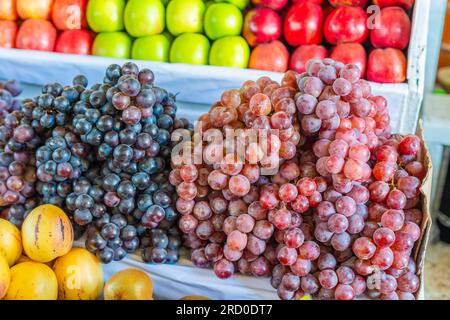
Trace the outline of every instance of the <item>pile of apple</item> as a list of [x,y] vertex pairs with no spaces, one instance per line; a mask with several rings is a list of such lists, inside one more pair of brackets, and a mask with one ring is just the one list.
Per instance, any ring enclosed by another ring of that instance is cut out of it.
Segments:
[[0,48],[14,48],[30,50],[49,51],[53,51],[62,53],[81,54],[91,54],[91,45],[95,35],[89,30],[85,16],[87,0],[0,0]]
[[415,0],[250,0],[256,6],[246,13],[243,35],[254,49],[251,54],[249,67],[273,71],[284,72],[288,69],[301,73],[305,72],[305,64],[309,59],[330,57],[335,60],[358,65],[361,70],[361,76],[366,76],[367,80],[382,83],[397,83],[404,82],[406,78],[406,57],[403,51],[408,47],[411,30],[410,12]]
[[[91,54],[115,58],[132,59],[256,69],[279,72],[290,70],[303,74],[307,60],[314,58],[322,59],[329,57],[335,60],[358,65],[367,80],[382,83],[400,83],[405,81],[407,61],[405,51],[408,47],[411,30],[410,14],[415,0],[127,0],[1,0],[0,5],[0,47],[40,50],[79,54]],[[23,23],[15,23],[20,18]]]

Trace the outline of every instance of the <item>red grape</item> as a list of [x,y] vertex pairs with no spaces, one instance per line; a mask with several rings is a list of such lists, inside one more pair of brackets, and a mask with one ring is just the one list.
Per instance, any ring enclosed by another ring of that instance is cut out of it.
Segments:
[[408,135],[402,139],[398,146],[398,149],[401,154],[406,155],[415,155],[419,152],[421,144],[420,140],[417,136],[413,135]]
[[403,227],[404,221],[404,215],[403,211],[391,209],[387,211],[381,216],[381,224],[385,227],[390,229],[394,231],[398,231],[399,230]]
[[318,277],[319,282],[323,288],[329,289],[333,289],[338,283],[338,278],[335,271],[334,271],[330,269],[326,269],[319,272]]
[[286,230],[284,234],[284,242],[288,248],[297,248],[301,246],[304,242],[304,235],[300,228],[293,228],[292,229]]
[[391,249],[387,247],[383,248],[378,248],[375,253],[371,260],[371,263],[376,266],[381,270],[385,270],[389,268],[392,264],[394,259],[394,255]]
[[376,245],[380,247],[391,247],[394,242],[396,238],[394,233],[391,229],[385,228],[378,228],[373,234],[373,239]]
[[355,293],[352,287],[353,286],[342,284],[338,284],[335,290],[335,299],[338,300],[353,300],[355,297]]
[[352,247],[353,251],[358,258],[362,260],[367,260],[373,257],[374,256],[377,249],[376,245],[374,244],[370,238],[366,237],[362,237],[356,239]]
[[225,259],[221,259],[214,264],[214,271],[217,277],[221,279],[226,279],[232,276],[234,272],[235,268],[233,263]]
[[418,291],[420,284],[419,278],[413,273],[409,272],[397,279],[398,287],[398,289],[405,292],[414,293]]

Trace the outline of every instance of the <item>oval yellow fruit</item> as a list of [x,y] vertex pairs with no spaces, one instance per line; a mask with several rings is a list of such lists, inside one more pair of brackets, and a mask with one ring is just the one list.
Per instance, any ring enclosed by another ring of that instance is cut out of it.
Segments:
[[58,295],[58,285],[56,277],[52,269],[43,263],[33,262],[24,262],[14,266],[10,269],[11,275],[11,281],[4,300],[56,300]]
[[72,247],[74,237],[71,223],[65,212],[56,206],[47,204],[33,209],[26,218],[22,226],[22,241],[24,250],[27,256],[34,261],[43,262],[48,262],[56,258],[64,255],[68,253]]
[[95,300],[99,298],[102,292],[103,286],[103,272],[102,265],[98,258],[87,250],[80,248],[74,248],[67,254],[57,259],[53,267],[56,276],[58,281],[58,296],[59,300]]
[[22,241],[21,234],[19,230],[15,225],[4,219],[0,219],[0,255],[4,256],[9,266],[13,266],[20,257],[22,253]]
[[114,274],[107,282],[104,289],[104,300],[152,300],[153,287],[151,278],[145,273],[136,269],[126,269]]
[[1,255],[0,256],[0,300],[6,295],[9,285],[10,285],[11,275],[9,266],[5,258]]

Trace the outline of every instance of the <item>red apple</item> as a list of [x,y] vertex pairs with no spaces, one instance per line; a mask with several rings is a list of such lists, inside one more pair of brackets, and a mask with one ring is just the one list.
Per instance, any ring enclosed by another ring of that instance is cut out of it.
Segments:
[[18,16],[16,8],[16,0],[1,0],[0,3],[0,20],[5,20],[14,21],[18,19]]
[[301,2],[293,5],[289,10],[284,21],[284,36],[289,45],[294,46],[314,44],[320,44],[323,36],[322,32],[322,28],[324,17],[322,9],[319,5],[311,2]]
[[342,6],[353,6],[366,7],[368,3],[368,0],[329,0],[329,3],[333,6],[337,7]]
[[249,64],[249,68],[277,72],[285,72],[288,67],[289,53],[287,49],[283,43],[277,40],[269,43],[260,44],[254,48],[251,54]]
[[17,27],[16,23],[12,21],[0,20],[0,48],[14,48],[15,46],[15,42],[17,31]]
[[370,41],[375,48],[384,48],[389,47],[401,49],[405,49],[408,45],[410,39],[411,27],[411,23],[410,19],[403,9],[399,7],[387,7],[380,10],[379,21],[379,25],[374,27],[371,31],[370,36]]
[[320,5],[322,4],[324,0],[292,0],[293,3],[310,2],[313,3]]
[[281,36],[282,30],[281,19],[277,12],[271,9],[263,7],[257,7],[247,12],[244,20],[243,35],[251,47],[263,43],[268,42],[279,39]]
[[366,50],[361,44],[357,43],[347,43],[345,44],[340,44],[333,48],[330,57],[334,60],[343,62],[345,64],[356,64],[360,68],[361,72],[360,78],[363,78],[365,73],[367,60]]
[[274,10],[278,11],[284,8],[285,5],[287,4],[288,0],[251,0],[252,4],[256,6],[262,6],[267,7]]
[[336,8],[329,14],[325,22],[324,29],[324,33],[326,41],[331,44],[335,44],[353,42],[362,43],[368,38],[367,17],[368,19],[366,12],[361,7],[349,7],[345,6]]
[[290,65],[289,69],[297,72],[298,73],[302,73],[306,71],[306,64],[309,60],[318,58],[322,60],[329,56],[326,48],[321,45],[303,45],[305,46],[300,46],[292,53],[290,61]]
[[86,10],[87,0],[55,0],[52,11],[52,19],[57,29],[62,30],[70,30],[86,28],[88,27],[85,14]]
[[411,9],[413,6],[415,1],[413,0],[373,0],[373,4],[378,5],[378,6],[384,8],[382,7],[396,6],[400,6],[407,10]]
[[87,30],[82,29],[80,30],[68,30],[61,32],[57,40],[55,48],[55,52],[66,53],[70,54],[91,55],[91,49],[94,38],[95,37],[93,33]]
[[52,23],[46,20],[32,19],[28,19],[23,22],[19,29],[17,36],[16,43],[16,47],[20,49],[36,50],[45,51],[53,51],[55,44],[57,32]]
[[407,60],[403,52],[398,49],[388,48],[386,49],[375,49],[370,54],[367,69],[367,80],[382,83],[403,83],[406,79]]
[[43,19],[48,20],[50,17],[53,1],[54,0],[17,0],[17,11],[20,18],[24,20],[27,19]]

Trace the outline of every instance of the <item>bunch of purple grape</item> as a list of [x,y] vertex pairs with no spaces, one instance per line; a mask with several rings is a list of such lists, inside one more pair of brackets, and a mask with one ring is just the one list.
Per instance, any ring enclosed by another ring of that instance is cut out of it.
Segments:
[[[107,68],[103,83],[88,87],[87,78],[81,75],[74,78],[70,87],[55,83],[44,86],[40,95],[13,105],[12,92],[17,93],[16,82],[8,82],[3,86],[13,91],[0,90],[0,109],[4,114],[0,131],[0,179],[1,205],[6,207],[2,215],[19,225],[25,214],[39,202],[58,205],[69,214],[76,231],[87,231],[86,247],[105,263],[123,259],[127,253],[135,252],[139,247],[143,248],[142,256],[145,261],[157,263],[175,263],[178,259],[178,253],[181,242],[176,227],[178,215],[175,209],[176,190],[168,181],[172,146],[171,135],[173,130],[182,128],[189,129],[190,124],[186,119],[176,119],[176,104],[174,95],[155,85],[153,72],[148,69],[139,70],[135,64],[127,63],[122,66],[112,65]],[[34,192],[40,197],[34,198]]]
[[36,134],[31,125],[30,120],[25,113],[21,111],[22,103],[16,98],[22,91],[20,85],[17,81],[12,80],[0,84],[0,207],[2,208],[1,217],[5,218],[20,227],[23,220],[26,215],[38,202],[35,196],[36,169],[35,164],[34,152],[36,148],[41,142],[40,138]]
[[2,118],[12,111],[19,110],[21,106],[21,101],[17,97],[22,93],[22,89],[19,82],[15,80],[9,80],[5,82],[0,81],[0,114]]
[[[176,109],[175,96],[154,85],[154,75],[149,69],[139,70],[135,64],[127,63],[122,66],[112,65],[107,68],[103,84],[97,84],[83,90],[77,103],[72,108],[73,117],[70,123],[70,129],[80,140],[69,148],[81,163],[80,170],[72,170],[82,175],[72,183],[72,190],[64,200],[69,211],[73,213],[73,220],[77,225],[88,228],[86,247],[97,255],[105,263],[115,260],[121,260],[128,253],[134,252],[140,247],[144,248],[142,255],[145,261],[159,263],[173,263],[177,261],[180,241],[174,226],[177,219],[177,213],[175,209],[175,188],[168,183],[169,166],[172,146],[171,134],[174,129],[190,127],[188,121],[176,119]],[[73,81],[87,86],[87,81],[79,76]],[[82,159],[88,159],[85,166]]]

